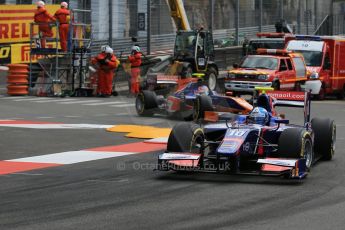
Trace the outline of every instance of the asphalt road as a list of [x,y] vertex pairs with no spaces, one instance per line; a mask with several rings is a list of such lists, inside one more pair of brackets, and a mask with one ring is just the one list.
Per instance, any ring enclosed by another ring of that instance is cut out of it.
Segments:
[[[337,137],[336,154],[332,161],[318,163],[307,178],[301,182],[284,180],[275,178],[201,174],[181,174],[153,171],[157,158],[158,152],[150,152],[24,172],[4,175],[0,176],[0,229],[171,229],[292,229],[296,228],[311,229],[344,229],[345,191],[344,185],[345,179],[345,128],[345,101],[333,101],[313,102],[312,116],[329,117],[336,120],[337,128]],[[114,125],[119,124],[144,124],[162,127],[170,127],[178,121],[168,120],[161,116],[150,118],[139,118],[134,112],[133,105],[134,99],[125,97],[101,98],[77,98],[79,102],[72,104],[63,104],[59,101],[41,102],[16,98],[0,97],[0,119],[30,120],[69,123],[79,123]],[[126,138],[120,133],[107,132],[103,129],[78,129],[64,130],[48,129],[44,130],[7,127],[0,127],[0,160],[6,160],[39,155],[133,142],[140,140]],[[301,123],[303,115],[301,109],[285,108],[281,110],[294,122]],[[127,106],[121,107],[112,107],[108,105],[92,106],[90,100],[100,100],[104,103],[118,101]]]

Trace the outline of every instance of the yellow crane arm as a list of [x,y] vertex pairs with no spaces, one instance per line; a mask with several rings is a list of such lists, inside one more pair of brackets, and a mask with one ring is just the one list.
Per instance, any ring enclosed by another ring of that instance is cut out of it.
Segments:
[[173,19],[175,23],[177,30],[191,30],[190,26],[186,13],[183,2],[183,0],[169,0],[167,1],[170,9],[171,16]]

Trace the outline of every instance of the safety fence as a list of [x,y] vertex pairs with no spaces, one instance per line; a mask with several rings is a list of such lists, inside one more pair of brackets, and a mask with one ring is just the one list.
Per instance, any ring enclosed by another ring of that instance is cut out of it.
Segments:
[[[171,54],[174,48],[175,32],[170,34],[152,35],[150,40],[150,44],[151,50],[150,54],[156,55],[160,55]],[[130,54],[131,48],[134,44],[138,44],[140,46],[143,53],[147,55],[147,36],[137,38],[138,42],[134,42],[129,38],[118,38],[112,40],[112,47],[114,50],[116,55],[121,58],[125,56]],[[214,43],[216,48],[220,48],[219,42],[223,40],[230,40],[228,47],[229,46],[236,46],[235,37],[236,29],[221,29],[219,30],[214,30],[213,33]],[[258,27],[245,27],[239,29],[239,45],[241,45],[245,37],[249,38],[248,39],[256,37],[256,34],[260,31]],[[93,55],[99,52],[101,46],[109,44],[109,40],[97,40],[92,42],[91,50]],[[261,28],[261,32],[275,32],[275,25],[266,25]],[[307,29],[308,29],[307,25],[303,25],[301,28],[302,33],[306,33]],[[313,27],[315,25],[309,25],[309,27]]]

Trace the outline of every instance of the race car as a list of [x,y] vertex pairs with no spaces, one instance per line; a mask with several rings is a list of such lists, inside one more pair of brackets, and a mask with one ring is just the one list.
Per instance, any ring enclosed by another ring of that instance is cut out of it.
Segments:
[[204,83],[200,77],[198,78],[193,78],[179,79],[176,83],[176,89],[171,95],[157,95],[154,91],[146,90],[141,91],[136,98],[136,102],[135,104],[138,115],[143,116],[151,116],[157,113],[166,114],[170,116],[177,115],[187,121],[192,119],[196,120],[203,119],[205,111],[211,111],[226,112],[247,114],[248,112],[252,110],[252,105],[248,103],[244,98],[219,95],[215,92],[210,90],[210,88],[206,85]]
[[[166,152],[160,154],[158,158],[158,170],[166,171],[171,170],[186,171],[224,172],[234,174],[267,175],[301,179],[306,177],[314,163],[320,159],[331,160],[335,152],[336,132],[336,126],[334,120],[318,118],[310,119],[310,93],[298,92],[288,94],[296,99],[305,101],[284,101],[275,99],[267,93],[261,94],[257,99],[257,106],[247,115],[235,115],[227,113],[218,113],[218,121],[214,123],[209,123],[203,126],[191,123],[179,123],[173,127],[168,140]],[[297,125],[289,124],[289,121],[274,113],[274,105],[304,106],[305,116],[304,125]],[[271,95],[276,95],[280,92],[273,91]],[[287,93],[283,92],[285,98]]]

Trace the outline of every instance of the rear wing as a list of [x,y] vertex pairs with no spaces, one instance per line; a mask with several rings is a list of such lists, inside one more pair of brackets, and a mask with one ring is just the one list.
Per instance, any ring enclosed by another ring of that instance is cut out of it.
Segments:
[[276,91],[271,88],[256,87],[255,89],[260,93],[258,94],[265,94],[268,96],[272,97],[274,101],[274,106],[293,107],[300,107],[304,108],[304,121],[305,123],[310,122],[310,113],[311,107],[310,109],[311,101],[311,92],[305,91],[306,92],[298,91]]
[[178,84],[179,78],[179,76],[175,75],[170,75],[158,74],[157,76],[156,83],[159,84]]

